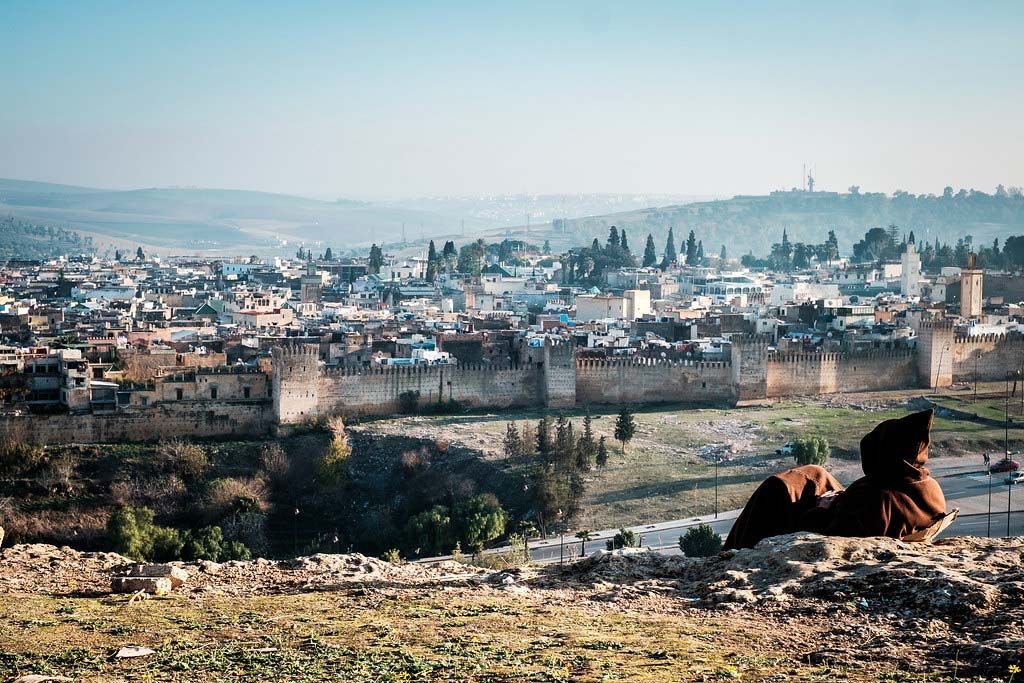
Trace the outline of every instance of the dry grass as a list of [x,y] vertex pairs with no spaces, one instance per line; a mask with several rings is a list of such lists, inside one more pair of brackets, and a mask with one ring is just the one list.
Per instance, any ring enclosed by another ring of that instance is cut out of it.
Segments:
[[[37,673],[72,676],[85,681],[140,680],[417,681],[584,681],[799,680],[804,681],[879,680],[882,669],[833,667],[801,661],[801,654],[817,635],[814,624],[793,624],[784,629],[769,621],[706,612],[662,613],[646,610],[642,604],[628,610],[602,608],[570,594],[538,592],[522,595],[452,589],[406,592],[360,588],[349,591],[285,596],[233,598],[168,598],[129,603],[126,596],[64,599],[28,596],[0,601],[0,669],[11,675]],[[119,661],[110,657],[119,647],[130,644],[152,647],[156,655]],[[937,680],[910,676],[900,680]]]

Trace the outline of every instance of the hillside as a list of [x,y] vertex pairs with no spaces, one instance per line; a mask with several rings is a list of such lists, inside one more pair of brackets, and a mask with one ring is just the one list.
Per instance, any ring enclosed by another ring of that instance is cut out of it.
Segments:
[[[822,243],[831,229],[836,231],[841,253],[847,255],[868,229],[896,224],[904,232],[913,230],[918,240],[955,243],[961,236],[972,235],[975,244],[991,244],[997,237],[1001,244],[1009,235],[1024,234],[1024,197],[1017,190],[991,195],[971,190],[941,196],[898,193],[892,196],[879,193],[861,194],[782,192],[766,196],[738,196],[731,199],[666,206],[573,219],[533,227],[529,238],[536,242],[547,237],[558,249],[587,244],[596,237],[604,241],[611,225],[626,228],[634,253],[641,253],[646,235],[653,234],[660,254],[669,227],[674,227],[677,249],[691,228],[703,242],[707,255],[717,255],[722,245],[726,245],[728,255],[737,257],[750,251],[759,256],[767,255],[771,243],[779,241],[785,228],[792,242]],[[520,228],[511,232],[516,237],[525,237],[526,231]]]
[[10,676],[65,676],[84,681],[142,680],[421,681],[717,681],[721,680],[878,681],[1007,681],[1024,660],[1024,539],[948,539],[932,545],[904,543],[890,539],[846,539],[796,534],[766,540],[754,549],[725,552],[707,559],[663,556],[643,552],[598,554],[573,565],[493,571],[451,562],[430,566],[387,563],[358,555],[317,555],[281,562],[175,563],[187,573],[184,583],[163,598],[110,594],[110,578],[125,571],[126,558],[37,545],[0,549],[0,670]]
[[[281,194],[236,190],[179,188],[157,188],[116,191],[25,181],[0,179],[0,216],[65,227],[93,237],[98,245],[130,246],[138,244],[165,252],[199,252],[238,254],[260,251],[289,252],[292,244],[333,245],[336,254],[357,245],[401,240],[404,229],[409,240],[424,235],[453,234],[460,229],[460,219],[427,211],[344,200],[333,202]],[[466,231],[485,228],[491,224],[476,218],[466,219]]]

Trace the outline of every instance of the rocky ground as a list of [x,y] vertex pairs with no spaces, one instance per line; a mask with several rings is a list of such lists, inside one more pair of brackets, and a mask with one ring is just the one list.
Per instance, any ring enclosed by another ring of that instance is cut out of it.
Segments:
[[[800,534],[769,539],[754,548],[698,560],[637,551],[604,553],[565,567],[525,567],[495,572],[453,562],[434,565],[393,564],[359,555],[317,555],[294,560],[179,564],[189,575],[184,584],[162,599],[109,594],[110,578],[129,563],[122,556],[33,545],[0,550],[0,681],[31,674],[62,675],[84,680],[325,680],[627,680],[1009,680],[1024,657],[1024,539],[951,538],[929,546],[886,539],[844,539]],[[112,656],[124,645],[151,648],[152,654],[124,659]]]

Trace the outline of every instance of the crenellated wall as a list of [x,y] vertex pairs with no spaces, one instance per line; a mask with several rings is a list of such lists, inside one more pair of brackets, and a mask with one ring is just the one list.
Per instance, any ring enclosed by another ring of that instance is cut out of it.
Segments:
[[580,404],[633,404],[675,402],[699,405],[734,405],[736,400],[736,394],[732,381],[732,366],[727,362],[674,361],[658,359],[635,358],[606,360],[580,359],[576,361],[576,402]]
[[1015,332],[1007,334],[991,334],[954,338],[952,346],[952,366],[951,370],[953,381],[960,382],[972,382],[976,377],[982,381],[1003,380],[1009,372],[1024,370],[1024,335]]
[[317,412],[321,415],[370,416],[395,414],[401,410],[400,397],[404,392],[419,392],[419,405],[423,407],[440,402],[453,400],[472,408],[503,408],[543,404],[542,369],[536,364],[496,366],[478,363],[472,364],[354,369],[331,369],[321,371],[315,392],[318,396]]
[[789,396],[888,390],[912,387],[916,385],[918,369],[916,355],[912,349],[902,350],[882,350],[857,353],[776,353],[768,356],[766,370],[766,397],[771,398]]
[[441,401],[455,401],[471,409],[500,409],[516,407],[572,408],[578,405],[672,403],[731,406],[743,401],[792,396],[944,386],[956,381],[1001,379],[1010,371],[1024,368],[1024,334],[955,338],[951,322],[920,321],[916,349],[847,353],[769,353],[771,338],[753,335],[734,336],[730,362],[677,361],[635,358],[602,360],[578,358],[571,344],[548,341],[542,346],[522,344],[507,364],[477,363],[438,366],[325,369],[316,343],[273,348],[271,360],[257,368],[229,367],[196,369],[162,376],[132,392],[132,403],[110,414],[0,416],[0,432],[46,443],[148,440],[176,437],[252,436],[272,433],[282,426],[310,422],[326,416],[388,416],[402,411],[402,395],[418,391],[418,408],[424,409]]
[[203,401],[183,401],[115,412],[107,414],[6,416],[0,417],[0,434],[12,434],[35,443],[48,444],[71,443],[103,443],[129,441],[153,441],[171,438],[197,438],[239,436],[250,437],[270,434],[273,426],[272,411],[268,400],[247,402],[213,404]]

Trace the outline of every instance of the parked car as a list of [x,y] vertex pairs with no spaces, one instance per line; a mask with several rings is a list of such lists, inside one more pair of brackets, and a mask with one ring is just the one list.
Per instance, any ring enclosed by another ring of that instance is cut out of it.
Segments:
[[1020,463],[1009,458],[1005,458],[989,466],[989,470],[991,473],[1016,472],[1020,467]]
[[794,450],[794,444],[792,441],[788,441],[780,448],[775,451],[776,455],[792,455]]
[[1016,471],[1005,477],[1004,482],[1009,485],[1024,483],[1024,471]]

